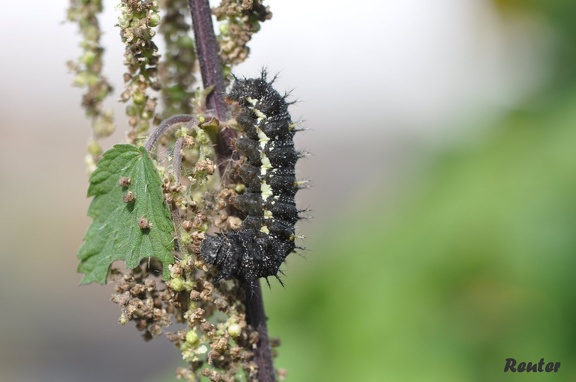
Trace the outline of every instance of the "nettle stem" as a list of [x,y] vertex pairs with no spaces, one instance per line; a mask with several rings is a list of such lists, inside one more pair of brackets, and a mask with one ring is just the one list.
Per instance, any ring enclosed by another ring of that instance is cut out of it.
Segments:
[[[204,88],[212,87],[213,91],[207,98],[207,105],[216,115],[219,120],[224,121],[228,119],[228,111],[225,100],[225,83],[222,64],[219,54],[219,47],[214,33],[211,10],[208,0],[189,0],[196,46]],[[259,279],[250,285],[244,285],[246,300],[245,298],[246,317],[247,323],[257,331],[259,336],[257,347],[254,351],[254,356],[258,369],[257,379],[261,382],[275,382],[275,375],[267,328],[260,283]],[[236,135],[234,130],[225,128],[220,131],[216,150],[219,170],[222,175],[226,164],[232,157],[232,141]]]
[[257,280],[251,284],[251,289],[246,285],[244,285],[246,298],[245,303],[247,324],[252,326],[258,332],[259,338],[258,346],[254,351],[254,357],[255,361],[258,366],[258,381],[263,382],[271,382],[275,381],[275,371],[272,360],[272,355],[269,340],[263,301],[260,282],[261,281]]
[[227,107],[224,99],[225,89],[225,82],[223,73],[222,64],[219,54],[219,48],[213,28],[211,9],[207,0],[189,0],[191,11],[192,23],[195,39],[197,54],[199,61],[204,88],[213,87],[213,91],[207,98],[207,103],[209,108],[215,111],[218,118],[222,119],[226,119],[228,115]]
[[[196,47],[204,89],[212,87],[212,91],[207,98],[207,107],[214,112],[217,118],[221,121],[227,120],[229,116],[228,109],[224,98],[226,89],[222,63],[219,53],[219,47],[214,32],[212,20],[212,14],[208,0],[189,0]],[[236,135],[236,131],[225,128],[220,130],[216,150],[218,167],[222,175],[232,154],[232,142]]]
[[[195,117],[191,115],[185,114],[179,114],[166,119],[153,131],[145,145],[146,150],[149,152],[155,147],[158,141],[167,131],[175,126],[175,125],[183,123],[192,123],[195,121]],[[175,166],[175,169],[179,169],[180,167]]]
[[[145,147],[149,154],[153,151],[161,137],[169,130],[178,125],[185,123],[189,125],[195,124],[196,119],[193,115],[183,114],[179,114],[166,119],[154,130],[145,144]],[[175,236],[175,240],[176,250],[186,253],[186,247],[181,244],[181,233],[182,221],[178,207],[173,203],[169,203],[169,205],[176,235]],[[184,140],[183,138],[179,138],[176,142],[173,154],[173,165],[176,184],[180,185],[182,155],[182,151]]]

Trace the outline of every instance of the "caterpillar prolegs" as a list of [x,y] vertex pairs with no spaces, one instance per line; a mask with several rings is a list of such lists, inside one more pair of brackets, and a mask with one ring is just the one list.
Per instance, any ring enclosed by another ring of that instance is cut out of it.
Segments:
[[236,118],[242,135],[235,142],[236,150],[245,158],[237,173],[245,186],[245,192],[235,197],[233,205],[245,215],[240,230],[208,235],[203,242],[200,255],[205,262],[213,265],[218,269],[220,278],[234,278],[249,283],[261,277],[277,276],[281,265],[289,254],[295,251],[295,224],[300,218],[295,202],[295,195],[299,188],[295,173],[295,164],[300,156],[294,147],[295,124],[291,120],[285,96],[280,95],[267,80],[265,71],[259,79],[236,79],[227,97],[230,100],[238,103],[240,111]]

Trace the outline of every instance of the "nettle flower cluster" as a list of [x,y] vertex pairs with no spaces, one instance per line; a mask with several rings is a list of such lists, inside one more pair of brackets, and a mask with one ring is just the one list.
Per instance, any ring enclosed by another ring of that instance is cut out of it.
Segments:
[[149,95],[146,91],[150,88],[155,91],[161,90],[162,86],[158,77],[158,65],[161,58],[157,47],[153,40],[156,32],[153,28],[159,26],[161,19],[159,13],[158,1],[152,0],[124,0],[118,5],[117,9],[120,13],[117,24],[120,29],[120,35],[125,46],[124,63],[128,70],[124,75],[125,88],[120,97],[120,101],[128,104],[126,108],[126,113],[129,117],[129,123],[131,130],[128,134],[128,140],[132,143],[146,134],[154,117],[157,104],[157,97]]

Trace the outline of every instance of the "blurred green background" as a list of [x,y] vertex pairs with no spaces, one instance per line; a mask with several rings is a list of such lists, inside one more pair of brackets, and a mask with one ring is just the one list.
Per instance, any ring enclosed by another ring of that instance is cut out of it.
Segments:
[[525,380],[525,375],[502,375],[506,358],[537,362],[543,357],[548,361],[561,361],[563,366],[554,380],[571,381],[576,379],[576,299],[574,270],[576,266],[576,171],[576,96],[575,92],[564,96],[561,102],[542,112],[520,111],[513,112],[494,128],[498,130],[488,139],[464,150],[448,150],[439,155],[410,193],[394,206],[378,201],[378,190],[374,190],[374,197],[359,201],[339,219],[323,227],[320,236],[325,239],[312,244],[313,252],[296,270],[291,268],[287,291],[272,289],[267,294],[271,331],[282,335],[291,345],[280,348],[279,365],[287,367],[294,380],[360,381],[476,381]]
[[[289,78],[290,64],[275,63],[288,87],[303,88],[304,105],[296,110],[313,130],[300,136],[300,145],[316,154],[301,165],[301,172],[315,187],[301,193],[303,207],[311,207],[313,219],[300,223],[307,250],[288,259],[284,289],[275,282],[265,293],[270,334],[283,340],[275,366],[288,369],[288,381],[475,381],[576,381],[576,90],[576,2],[567,0],[477,0],[502,27],[497,38],[513,35],[515,43],[533,48],[527,58],[540,60],[530,75],[539,79],[516,96],[497,107],[471,105],[433,123],[447,126],[443,133],[402,132],[402,121],[384,123],[387,99],[380,99],[382,120],[363,116],[370,113],[359,93],[343,91],[335,96],[331,86],[316,94],[312,85]],[[53,57],[53,46],[32,45],[33,37],[18,46],[34,46],[47,57],[43,72],[25,71],[17,61],[2,78],[17,77],[24,86],[5,87],[0,94],[0,126],[6,138],[0,141],[1,244],[0,297],[0,381],[172,381],[179,354],[163,339],[145,343],[134,328],[117,326],[118,308],[108,301],[112,287],[78,287],[75,253],[90,221],[85,216],[88,201],[84,197],[87,183],[82,161],[88,128],[79,108],[79,92],[66,87],[71,80],[62,63],[73,55]],[[533,376],[503,372],[506,357],[537,363],[541,358],[562,364],[558,373]],[[42,82],[50,71],[57,72],[59,84],[50,87]],[[329,118],[341,108],[354,119],[345,122]],[[510,74],[535,63],[511,60]],[[363,30],[351,32],[365,39],[375,25],[366,23]],[[515,55],[516,44],[491,53]],[[457,2],[437,1],[436,7],[452,7]],[[480,24],[475,33],[488,32],[491,24]],[[270,23],[282,22],[282,8]],[[31,88],[42,95],[43,103],[35,100]],[[388,38],[404,42],[407,37],[400,34]],[[67,26],[62,34],[73,35],[74,27]],[[329,105],[322,104],[324,97],[334,97]],[[319,72],[318,82],[331,82]],[[353,94],[360,106],[351,105]],[[386,56],[377,62],[386,67]],[[264,64],[257,61],[251,71]],[[476,73],[467,72],[471,82]]]
[[[380,198],[384,191],[375,187],[368,196],[338,211],[338,217],[323,226],[311,245],[313,252],[291,269],[287,291],[272,289],[266,295],[272,333],[278,333],[291,344],[280,348],[279,367],[287,367],[292,381],[514,381],[537,380],[576,381],[576,96],[576,3],[572,1],[528,1],[500,0],[494,2],[503,18],[530,17],[546,26],[550,35],[547,79],[540,88],[493,123],[481,137],[439,150],[421,169],[420,174],[397,188],[391,197]],[[503,374],[506,357],[524,361],[559,361],[563,364],[556,375]]]

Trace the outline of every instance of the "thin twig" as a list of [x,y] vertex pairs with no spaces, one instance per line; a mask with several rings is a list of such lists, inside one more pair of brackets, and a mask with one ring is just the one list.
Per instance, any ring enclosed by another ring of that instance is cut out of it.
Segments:
[[194,116],[186,114],[179,114],[166,119],[153,131],[145,145],[146,150],[149,152],[153,149],[158,141],[165,132],[169,129],[177,124],[184,123],[189,123],[195,120]]
[[[150,153],[164,133],[176,125],[183,123],[193,123],[197,120],[193,115],[181,114],[168,118],[161,123],[152,133],[145,145],[146,150]],[[175,243],[177,252],[186,253],[187,251],[186,247],[181,244],[181,235],[180,228],[182,224],[179,210],[175,203],[171,201],[170,205],[170,209],[175,232]],[[176,182],[178,185],[180,182],[180,176],[182,156],[181,152],[183,144],[183,138],[179,138],[176,142],[174,150],[174,160],[173,164]]]
[[[180,215],[180,211],[178,207],[173,200],[170,205],[171,214],[175,229],[176,237],[175,242],[178,246],[177,251],[183,254],[183,255],[187,255],[188,253],[186,245],[182,245],[181,240],[181,234],[182,220]],[[176,185],[179,186],[181,177],[182,150],[184,142],[184,138],[179,138],[176,142],[174,147],[173,158],[173,170],[174,172]]]
[[[225,121],[228,117],[228,111],[225,100],[225,84],[219,52],[219,47],[214,32],[211,11],[208,0],[189,0],[196,46],[204,88],[212,86],[214,90],[207,98],[207,106],[214,111],[218,119]],[[246,288],[246,299],[245,304],[247,321],[259,335],[259,341],[257,347],[254,351],[254,359],[258,366],[258,373],[257,378],[259,382],[275,382],[275,376],[267,330],[266,319],[259,280],[256,280],[250,288]],[[223,174],[227,164],[232,155],[232,142],[235,137],[235,132],[231,129],[222,129],[219,134],[218,143],[216,149],[218,165],[221,174]]]
[[182,152],[182,150],[184,142],[184,138],[179,138],[176,142],[174,147],[173,156],[173,165],[176,184],[178,185],[180,184],[181,174]]

